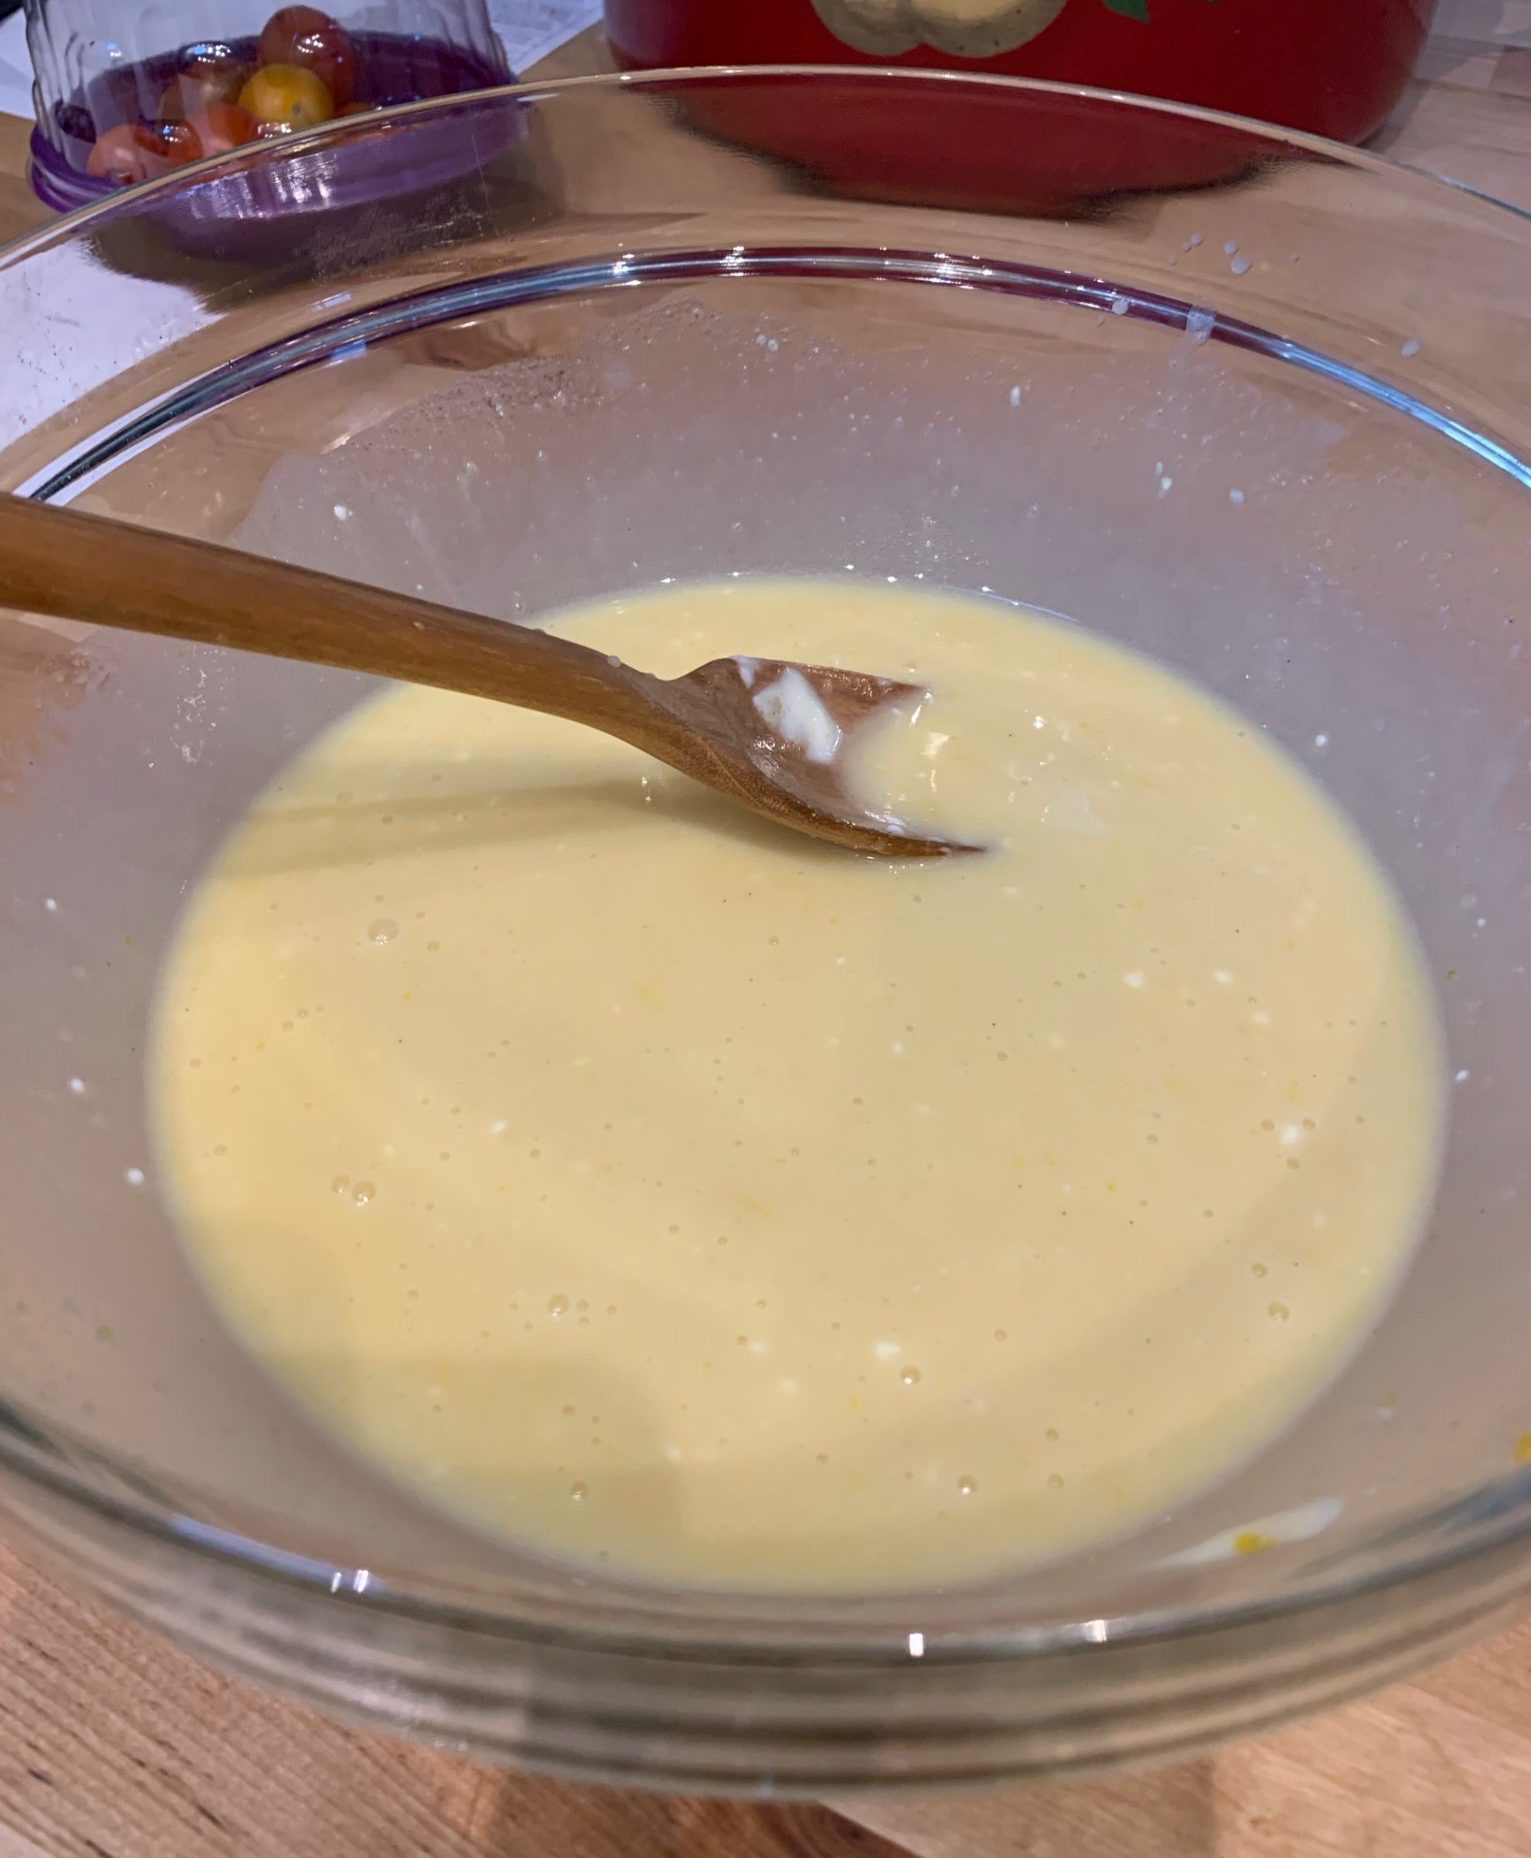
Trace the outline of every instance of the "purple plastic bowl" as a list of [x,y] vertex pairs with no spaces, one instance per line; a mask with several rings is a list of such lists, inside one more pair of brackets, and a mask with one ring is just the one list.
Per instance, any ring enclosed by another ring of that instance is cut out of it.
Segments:
[[[169,232],[183,246],[205,256],[248,258],[277,230],[282,240],[302,239],[380,201],[437,191],[471,175],[485,158],[501,152],[515,136],[518,117],[501,114],[498,146],[484,146],[482,113],[465,135],[465,112],[445,110],[401,140],[388,107],[480,92],[515,80],[501,53],[492,60],[447,44],[403,41],[381,34],[357,36],[380,112],[335,120],[308,134],[252,144],[210,164],[205,182],[186,191]],[[87,94],[59,108],[54,136],[35,124],[30,141],[29,177],[36,196],[53,209],[67,212],[124,190],[84,170],[95,131],[134,117],[132,93],[156,95],[176,72],[177,54],[115,74],[113,87],[98,79]]]

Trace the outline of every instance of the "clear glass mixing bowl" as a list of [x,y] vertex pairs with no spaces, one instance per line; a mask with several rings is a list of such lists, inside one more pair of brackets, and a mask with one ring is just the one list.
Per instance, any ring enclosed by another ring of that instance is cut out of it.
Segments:
[[[335,219],[332,236],[219,254],[178,236],[247,198],[251,173],[281,159],[311,204],[366,143],[344,130],[205,167],[44,229],[0,260],[0,325],[19,357],[0,415],[0,486],[268,551],[524,621],[568,600],[672,576],[755,570],[914,576],[1057,607],[1192,672],[1288,744],[1360,823],[1409,902],[1437,977],[1455,1081],[1445,1176],[1421,1256],[1384,1322],[1295,1430],[1213,1492],[1096,1553],[964,1589],[822,1601],[670,1592],[572,1572],[475,1537],[355,1464],[288,1405],[213,1318],[174,1242],[146,1116],[142,1055],[156,969],[181,900],[221,836],[282,760],[368,691],[363,679],[21,619],[0,626],[0,1103],[0,1493],[16,1530],[101,1591],[205,1654],[322,1705],[496,1758],[683,1787],[810,1789],[1009,1776],[1172,1754],[1375,1685],[1487,1627],[1531,1585],[1531,1244],[1527,1244],[1530,888],[1531,239],[1520,215],[1359,153],[1199,113],[1024,83],[838,70],[582,80],[401,111],[387,132],[396,154],[445,125],[484,157],[473,184]],[[959,167],[896,157],[943,123],[973,125]],[[1243,1528],[1276,1538],[1259,1554],[1231,1552]]]

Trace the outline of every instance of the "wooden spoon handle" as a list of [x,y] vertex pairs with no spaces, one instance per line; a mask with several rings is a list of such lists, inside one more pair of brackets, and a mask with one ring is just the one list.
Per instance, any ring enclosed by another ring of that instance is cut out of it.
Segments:
[[662,680],[615,662],[598,651],[533,628],[495,620],[226,548],[10,495],[0,495],[0,606],[407,680],[506,702],[587,723],[670,760],[677,723],[668,712]]

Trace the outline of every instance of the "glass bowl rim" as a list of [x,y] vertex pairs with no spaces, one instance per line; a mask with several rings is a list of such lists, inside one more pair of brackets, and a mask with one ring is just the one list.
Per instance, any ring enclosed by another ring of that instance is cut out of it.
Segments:
[[[497,1639],[618,1657],[662,1653],[681,1660],[872,1669],[907,1666],[910,1650],[885,1624],[830,1641],[800,1618],[802,1605],[833,1602],[837,1596],[694,1590],[685,1597],[715,1605],[681,1642],[663,1612],[643,1611],[643,1598],[672,1597],[682,1590],[612,1581],[605,1588],[638,1615],[631,1623],[574,1625],[538,1618],[534,1605],[496,1608],[476,1589],[449,1598],[284,1549],[95,1482],[54,1445],[61,1429],[33,1421],[0,1394],[0,1473],[179,1557],[405,1623],[461,1628]],[[1104,109],[1228,129],[1274,147],[1299,150],[1356,174],[1432,193],[1444,188],[1494,218],[1531,224],[1531,212],[1474,185],[1372,151],[1238,114],[1091,85],[910,66],[776,63],[612,71],[514,83],[400,105],[359,118],[321,124],[256,149],[237,147],[55,216],[0,247],[0,270],[8,270],[154,198],[194,187],[224,169],[273,163],[377,128],[482,105],[553,102],[565,96],[661,93],[819,79],[872,88],[890,80],[920,88],[954,84],[1019,97],[1072,100]],[[1492,1559],[1507,1547],[1531,1546],[1531,1467],[1407,1513],[1389,1532],[1397,1549],[1373,1548],[1371,1565],[1358,1572],[1300,1577],[1288,1587],[1205,1605],[1181,1604],[1104,1617],[945,1630],[931,1621],[929,1652],[944,1664],[992,1665],[1090,1648],[1179,1639],[1302,1617]],[[865,1595],[867,1601],[915,1605],[961,1597],[957,1590]],[[1427,1548],[1417,1545],[1434,1527],[1462,1524]],[[119,1462],[89,1446],[88,1455],[114,1471]],[[750,1633],[730,1604],[750,1603]]]
[[1531,221],[1531,211],[1477,186],[1420,166],[1315,134],[1240,114],[1126,91],[1062,81],[917,66],[766,63],[709,65],[595,72],[541,80],[522,78],[511,84],[420,100],[309,126],[272,141],[224,150],[48,219],[0,246],[0,268],[9,268],[63,235],[66,240],[98,219],[129,213],[141,202],[197,184],[228,167],[270,166],[300,150],[320,149],[379,127],[489,103],[529,102],[568,94],[667,91],[726,84],[818,78],[873,87],[890,80],[926,87],[951,85],[982,88],[1001,94],[1068,99],[1235,131],[1268,143],[1300,149],[1339,165],[1385,177],[1403,177],[1465,196],[1518,220]]

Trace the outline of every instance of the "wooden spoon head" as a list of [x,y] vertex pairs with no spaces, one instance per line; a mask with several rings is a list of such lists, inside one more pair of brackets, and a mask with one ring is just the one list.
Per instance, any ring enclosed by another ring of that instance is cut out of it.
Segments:
[[815,836],[854,849],[901,858],[943,856],[977,850],[977,846],[925,833],[916,825],[867,804],[851,787],[853,736],[888,708],[925,694],[919,686],[853,670],[739,656],[713,660],[667,685],[705,740],[698,742],[698,761],[686,771],[730,792],[757,811]]

